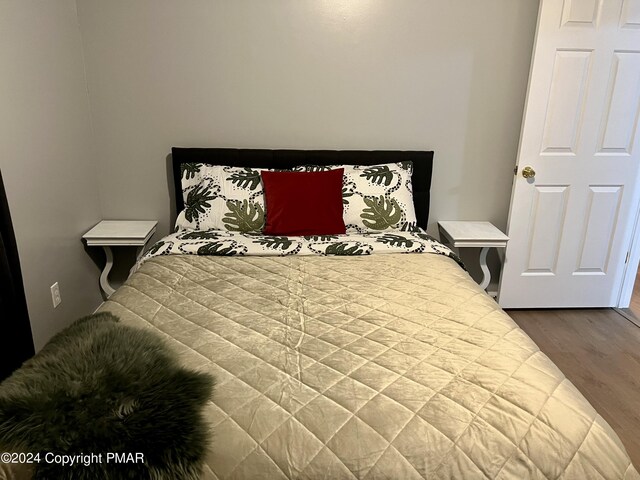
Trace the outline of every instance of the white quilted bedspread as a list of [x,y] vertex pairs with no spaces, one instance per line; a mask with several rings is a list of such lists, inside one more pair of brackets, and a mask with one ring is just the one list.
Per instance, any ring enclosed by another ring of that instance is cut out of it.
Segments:
[[211,372],[218,379],[214,397],[205,410],[215,432],[202,478],[341,479],[497,478],[502,479],[640,479],[616,434],[559,370],[516,325],[450,258],[438,255],[387,254],[355,257],[202,257],[186,255],[159,256],[148,261],[102,306],[129,323],[162,331],[181,354],[185,364]]

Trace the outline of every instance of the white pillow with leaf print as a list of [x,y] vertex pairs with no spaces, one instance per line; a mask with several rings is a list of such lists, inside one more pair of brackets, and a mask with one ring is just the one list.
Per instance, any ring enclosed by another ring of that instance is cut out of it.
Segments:
[[412,161],[369,166],[363,165],[320,166],[308,165],[294,169],[308,171],[344,168],[343,185],[343,217],[347,233],[360,232],[374,232],[400,230],[416,230],[416,219],[413,198],[411,177],[413,170]]
[[181,164],[181,181],[183,198],[185,207],[176,220],[176,229],[184,229],[207,230],[212,229],[239,232],[260,232],[264,226],[265,216],[264,196],[259,169],[223,166],[214,166],[198,163]]
[[344,212],[343,216],[347,232],[354,232],[408,230],[416,229],[416,221],[411,178],[413,170],[412,161],[398,163],[368,166],[345,166],[343,181],[343,196]]

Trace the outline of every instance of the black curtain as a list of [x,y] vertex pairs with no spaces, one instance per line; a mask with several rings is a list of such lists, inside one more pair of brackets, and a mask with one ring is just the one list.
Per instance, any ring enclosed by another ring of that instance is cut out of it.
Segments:
[[19,260],[18,253],[5,190],[0,171],[0,381],[7,377],[27,359],[34,355],[34,348]]

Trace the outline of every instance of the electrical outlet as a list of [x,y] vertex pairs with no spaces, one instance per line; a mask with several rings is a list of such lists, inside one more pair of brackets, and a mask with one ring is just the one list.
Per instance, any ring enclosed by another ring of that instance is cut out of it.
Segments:
[[56,307],[61,304],[62,301],[59,287],[58,282],[56,282],[50,287],[52,298],[52,300],[54,308],[58,308]]

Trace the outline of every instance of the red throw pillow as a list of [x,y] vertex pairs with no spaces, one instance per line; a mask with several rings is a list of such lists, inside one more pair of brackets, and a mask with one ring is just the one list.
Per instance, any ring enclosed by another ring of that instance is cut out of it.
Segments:
[[342,186],[344,168],[317,172],[277,172],[261,171],[264,188],[266,212],[266,222],[264,233],[268,235],[287,235],[296,236],[345,234],[345,225],[343,219]]

